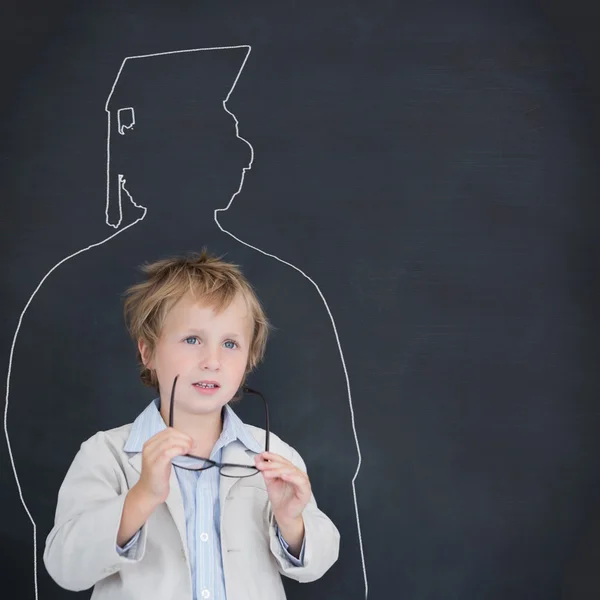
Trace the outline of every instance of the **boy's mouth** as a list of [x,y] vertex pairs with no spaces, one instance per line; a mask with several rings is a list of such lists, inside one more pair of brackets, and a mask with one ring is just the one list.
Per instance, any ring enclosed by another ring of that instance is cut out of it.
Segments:
[[213,381],[200,381],[192,384],[194,387],[205,390],[214,390],[219,388],[220,386],[217,382]]

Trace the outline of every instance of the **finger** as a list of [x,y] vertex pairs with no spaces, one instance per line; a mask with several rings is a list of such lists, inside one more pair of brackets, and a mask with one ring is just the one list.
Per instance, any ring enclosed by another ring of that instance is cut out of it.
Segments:
[[296,467],[290,461],[279,455],[272,453],[268,452],[264,452],[256,456],[258,460],[258,464],[281,466]]
[[164,431],[166,432],[165,437],[166,439],[175,440],[181,440],[181,441],[189,444],[193,447],[195,447],[196,443],[192,437],[187,434],[172,428],[168,428]]
[[165,435],[158,440],[156,445],[167,443],[178,443],[184,445],[188,445],[193,448],[196,444],[192,437],[188,435],[181,432],[178,432],[172,429],[164,430]]
[[306,493],[310,493],[311,488],[309,479],[301,472],[285,472],[281,475],[281,479],[289,483],[295,487],[299,492]]
[[275,481],[279,481],[286,485],[289,485],[293,491],[293,493],[297,498],[308,501],[310,498],[312,493],[310,483],[307,479],[303,478],[301,474],[293,473],[283,473],[280,478],[272,479],[267,479],[265,483],[269,486],[269,482]]
[[166,441],[178,442],[184,444],[196,445],[194,441],[189,435],[177,431],[171,428],[167,428],[154,436],[144,444],[143,448],[150,452],[152,452],[158,447]]
[[185,433],[173,427],[168,427],[165,431],[169,432],[171,436],[172,435],[177,436],[182,436],[187,439],[188,439],[194,443],[195,443],[192,437]]
[[151,438],[149,442],[156,440],[169,439],[185,439],[193,441],[191,437],[187,434],[181,431],[171,427],[167,427]]
[[293,471],[297,469],[292,465],[281,464],[263,463],[257,463],[256,468],[264,474],[274,472],[278,472],[286,470]]
[[162,442],[169,434],[168,428],[161,431],[153,436],[145,442],[143,447],[149,449],[154,447]]
[[184,455],[188,453],[188,449],[184,447],[178,446],[174,446],[167,449],[156,458],[155,464],[165,464],[170,462],[175,457]]
[[287,469],[302,472],[304,472],[299,469],[292,463],[284,459],[278,461],[256,461],[256,468],[261,471],[264,472],[270,471],[276,469]]
[[265,479],[272,480],[272,479],[288,477],[294,474],[294,470],[284,467],[280,467],[282,468],[270,469],[262,472]]
[[175,457],[187,454],[188,450],[186,447],[176,446],[170,448],[163,453],[163,457],[170,460]]
[[151,462],[155,462],[161,458],[161,457],[175,449],[181,454],[188,454],[192,448],[190,444],[184,441],[166,439],[159,445],[151,449],[147,454],[147,459]]
[[155,445],[147,450],[146,453],[148,457],[155,457],[163,453],[170,448],[175,446],[187,448],[191,448],[190,442],[186,440],[178,439],[165,438]]
[[283,472],[277,476],[267,475],[264,476],[265,483],[268,485],[272,482],[279,481],[284,483],[290,485],[293,490],[295,495],[299,498],[310,498],[311,494],[311,489],[310,482],[300,474],[287,472]]

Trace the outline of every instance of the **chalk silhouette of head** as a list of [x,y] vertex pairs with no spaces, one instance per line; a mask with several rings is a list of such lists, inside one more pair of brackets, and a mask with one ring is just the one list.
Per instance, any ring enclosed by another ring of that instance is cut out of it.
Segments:
[[106,222],[116,228],[125,224],[124,214],[131,209],[148,212],[164,219],[194,207],[194,218],[208,218],[216,203],[225,204],[239,185],[243,170],[249,167],[251,160],[251,146],[236,135],[236,121],[226,104],[236,85],[249,55],[249,46],[199,49],[126,58],[119,71],[105,106],[108,119],[107,150],[107,191]]

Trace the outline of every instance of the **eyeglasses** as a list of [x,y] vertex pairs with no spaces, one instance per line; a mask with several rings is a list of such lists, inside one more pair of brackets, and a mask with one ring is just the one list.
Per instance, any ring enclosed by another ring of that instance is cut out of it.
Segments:
[[[231,463],[221,463],[208,458],[199,457],[189,454],[177,457],[175,465],[186,470],[195,471],[202,471],[215,467],[219,468],[220,474],[226,477],[240,478],[253,476],[259,472],[255,466],[251,465],[243,465]],[[245,386],[240,389],[241,395],[235,397],[240,399],[242,394],[251,394],[259,396],[263,401],[265,409],[265,429],[266,433],[265,442],[265,452],[269,452],[269,439],[270,435],[268,406],[266,401],[261,393]],[[176,385],[179,375],[177,375],[174,380],[171,393],[169,417],[169,427],[173,427],[174,419],[174,402]]]

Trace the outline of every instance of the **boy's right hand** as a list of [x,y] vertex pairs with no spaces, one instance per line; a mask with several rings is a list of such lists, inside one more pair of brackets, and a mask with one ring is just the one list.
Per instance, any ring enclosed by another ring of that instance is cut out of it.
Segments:
[[193,439],[188,435],[169,427],[151,438],[144,444],[142,454],[142,467],[140,479],[134,486],[150,504],[159,505],[166,501],[169,493],[169,480],[172,467],[171,460],[175,457],[190,453],[195,446]]

